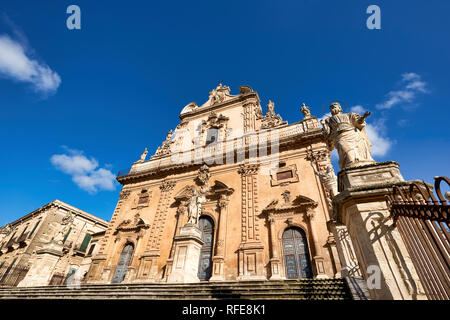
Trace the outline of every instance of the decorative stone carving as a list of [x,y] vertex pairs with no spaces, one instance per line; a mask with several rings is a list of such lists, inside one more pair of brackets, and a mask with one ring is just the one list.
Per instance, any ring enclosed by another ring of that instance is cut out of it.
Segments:
[[336,148],[339,155],[339,165],[341,169],[363,165],[373,163],[375,163],[371,155],[370,146],[370,142],[365,131],[365,120],[370,114],[370,112],[365,112],[363,117],[356,113],[343,113],[342,109],[339,103],[333,103],[330,107],[330,109],[332,116],[324,120],[321,120],[324,135],[327,140],[329,149],[330,151]]
[[140,158],[137,162],[139,163],[144,162],[146,157],[148,153],[148,151],[146,147],[144,151],[141,155]]
[[285,203],[279,204],[279,200],[272,200],[266,208],[262,210],[262,214],[269,216],[274,216],[278,214],[282,214],[288,212],[294,212],[298,211],[302,209],[308,214],[315,208],[318,206],[318,203],[311,199],[307,197],[299,195],[292,201],[290,199],[290,192],[285,190],[282,194],[283,199]]
[[171,130],[167,133],[165,141],[163,141],[162,145],[159,147],[158,148],[155,154],[155,155],[152,156],[151,159],[158,157],[167,156],[165,155],[170,155],[171,151],[171,145],[172,145],[174,141],[172,141],[173,131],[174,130]]
[[285,124],[287,124],[287,121],[283,121],[280,115],[279,114],[275,114],[274,108],[274,104],[270,99],[268,105],[267,103],[267,108],[268,110],[266,114],[262,119],[261,129],[265,129],[272,128]]
[[310,110],[310,108],[303,103],[301,109],[301,111],[303,115],[303,120],[309,119],[312,118]]
[[241,94],[247,94],[253,92],[252,88],[250,86],[244,85],[243,86],[239,86],[240,95]]
[[171,191],[174,187],[176,185],[176,181],[172,180],[165,180],[160,186],[161,191],[164,192]]
[[148,224],[141,218],[139,213],[138,213],[134,215],[133,220],[127,219],[123,221],[117,226],[115,231],[114,234],[116,234],[120,232],[138,232],[142,229],[147,229],[151,226]]
[[265,116],[261,118],[262,122],[261,127],[263,129],[267,129],[276,127],[282,125],[287,124],[287,121],[283,121],[280,115],[275,113],[274,108],[274,104],[270,99],[268,105],[267,103],[267,108],[268,110]]
[[218,115],[213,111],[211,111],[207,119],[202,121],[202,132],[203,132],[211,128],[214,128],[219,129],[225,126],[226,122],[230,119],[228,117],[221,115],[223,114]]
[[211,104],[212,105],[223,102],[225,99],[226,94],[228,94],[230,93],[230,89],[228,86],[224,86],[220,83],[218,86],[209,93]]
[[206,192],[209,187],[209,181],[210,177],[209,168],[205,163],[198,171],[198,173],[196,179],[196,183],[200,186],[202,187],[203,192]]
[[74,219],[73,214],[72,216],[71,212],[67,212],[65,216],[62,219],[61,225],[62,223],[62,225],[66,225],[72,222]]
[[181,115],[189,112],[194,110],[194,109],[198,108],[198,105],[194,102],[192,102],[190,103],[183,108],[180,114]]
[[131,192],[129,191],[131,190],[122,190],[119,197],[119,200],[124,200],[128,199],[129,196]]
[[282,193],[282,196],[285,202],[285,204],[289,204],[290,202],[290,191],[286,190]]
[[321,181],[325,188],[329,193],[331,198],[333,198],[338,193],[337,182],[337,177],[331,164],[326,167],[325,172],[321,172],[319,171],[311,164],[316,175],[318,175]]
[[246,165],[242,164],[238,170],[238,173],[244,176],[254,175],[257,174],[259,167],[259,165]]
[[11,225],[9,223],[4,226],[5,227],[0,228],[0,234],[2,234],[6,235],[6,236],[10,234],[12,230]]

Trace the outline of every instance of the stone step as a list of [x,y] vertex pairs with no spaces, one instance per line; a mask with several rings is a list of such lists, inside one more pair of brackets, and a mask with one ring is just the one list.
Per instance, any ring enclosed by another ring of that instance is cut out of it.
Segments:
[[351,299],[351,295],[348,287],[343,279],[330,279],[322,280],[302,279],[302,280],[242,282],[238,281],[215,283],[176,284],[154,283],[146,284],[142,283],[126,284],[86,284],[78,288],[71,288],[64,286],[30,287],[4,287],[0,289],[0,299],[190,299],[197,300],[230,299],[323,299],[336,300]]
[[[206,287],[253,287],[257,286],[264,287],[283,287],[295,285],[298,286],[311,286],[334,285],[344,285],[345,281],[342,279],[333,279],[331,280],[300,280],[298,281],[292,280],[272,282],[273,281],[257,282],[235,282],[193,283],[180,284],[160,283],[143,283],[121,284],[82,284],[82,288],[86,289],[91,288],[122,288],[120,289],[144,287],[144,288],[165,286],[163,288]],[[41,287],[27,287],[30,288],[63,288],[66,286],[43,286]],[[0,287],[0,291],[5,290],[10,290],[12,287]],[[24,288],[16,288],[20,290]]]

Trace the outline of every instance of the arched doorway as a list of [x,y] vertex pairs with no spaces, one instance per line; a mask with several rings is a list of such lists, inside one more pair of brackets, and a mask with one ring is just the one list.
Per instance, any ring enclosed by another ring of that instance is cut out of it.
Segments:
[[206,216],[201,216],[198,225],[202,232],[202,239],[204,243],[201,249],[199,262],[198,275],[199,280],[207,280],[211,277],[212,269],[212,251],[214,236],[214,222],[210,217]]
[[112,281],[112,283],[120,283],[124,280],[127,270],[128,266],[130,263],[132,256],[134,248],[133,244],[129,243],[128,242],[123,249],[118,262]]
[[282,237],[283,253],[285,266],[286,278],[289,279],[312,278],[311,264],[306,236],[305,232],[301,228],[291,227],[285,230]]

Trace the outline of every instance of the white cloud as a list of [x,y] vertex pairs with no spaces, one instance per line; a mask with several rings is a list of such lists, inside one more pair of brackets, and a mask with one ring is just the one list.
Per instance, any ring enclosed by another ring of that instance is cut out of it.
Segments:
[[365,127],[367,135],[372,145],[371,148],[371,152],[374,157],[386,155],[392,145],[392,141],[387,137],[385,136],[386,132],[386,129],[384,125],[384,120],[379,121],[374,123],[375,124],[366,123],[366,127]]
[[386,93],[387,100],[375,106],[378,109],[389,109],[396,105],[406,103],[412,103],[416,97],[419,92],[423,93],[427,93],[426,84],[425,82],[421,80],[421,76],[415,73],[403,73],[401,82],[403,87],[399,90],[390,91],[387,95]]
[[111,171],[104,168],[98,168],[98,161],[92,157],[89,159],[85,156],[82,151],[77,150],[73,150],[63,146],[68,154],[55,154],[50,159],[51,162],[56,169],[72,176],[72,181],[82,189],[92,194],[102,190],[115,190],[115,176]]
[[362,114],[360,113],[364,113],[365,110],[364,109],[361,105],[357,105],[355,106],[354,106],[350,108],[351,112]]
[[61,83],[61,79],[59,75],[51,69],[46,64],[33,59],[26,54],[25,46],[20,43],[13,40],[8,35],[0,35],[0,75],[14,80],[31,84],[35,91],[47,94],[55,92]]

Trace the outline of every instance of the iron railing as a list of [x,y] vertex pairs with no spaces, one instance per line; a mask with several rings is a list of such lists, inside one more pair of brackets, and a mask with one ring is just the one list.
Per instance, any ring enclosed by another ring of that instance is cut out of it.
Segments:
[[416,183],[411,183],[408,190],[395,186],[392,194],[386,196],[387,200],[394,223],[402,237],[423,286],[428,299],[433,300],[450,300],[450,252],[449,205],[442,195],[440,185],[443,180],[450,186],[450,180],[446,177],[435,177],[435,190],[438,200],[433,194],[427,184],[420,185]]

